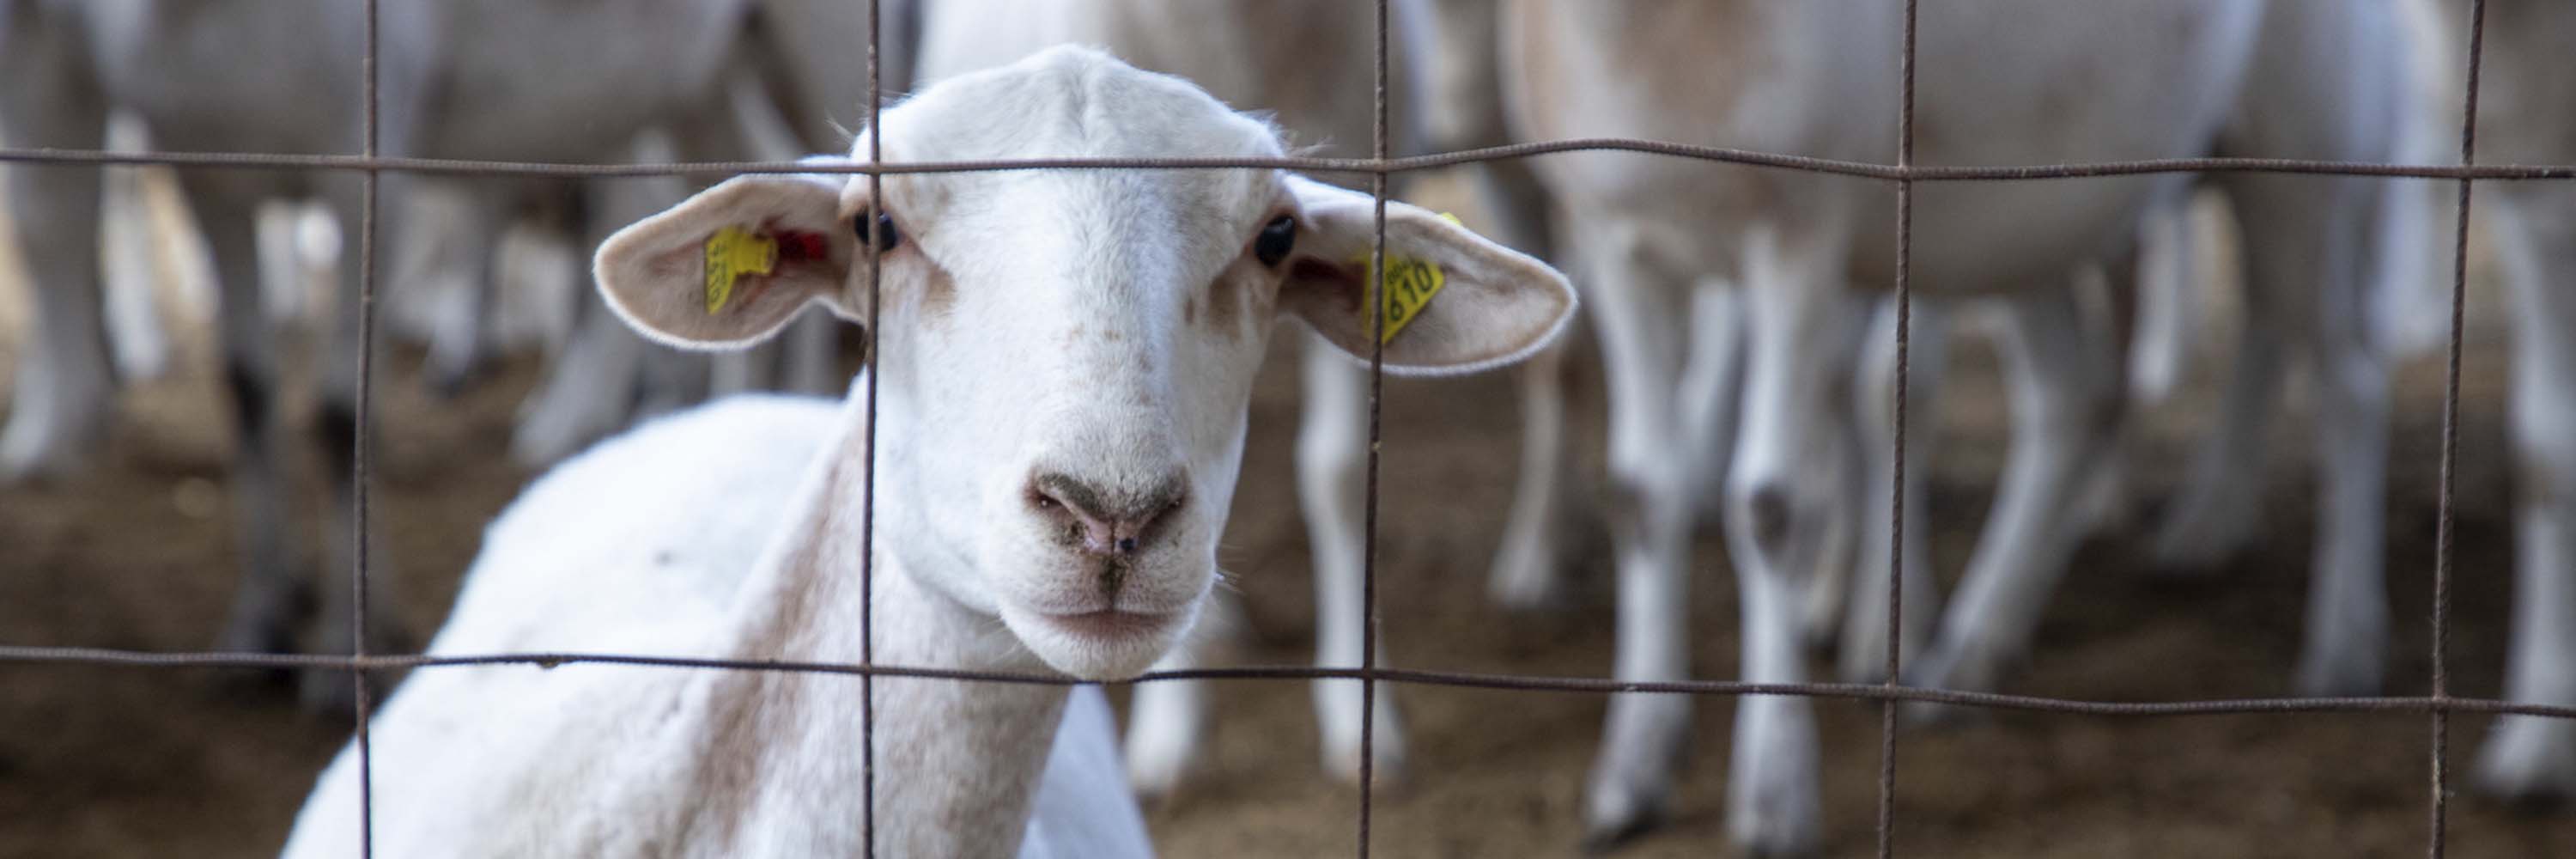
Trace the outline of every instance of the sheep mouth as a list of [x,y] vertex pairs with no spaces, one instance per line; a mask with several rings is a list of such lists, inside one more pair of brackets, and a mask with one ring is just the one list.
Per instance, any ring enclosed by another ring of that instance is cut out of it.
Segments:
[[1093,611],[1069,613],[1037,613],[1034,618],[1060,632],[1073,637],[1093,641],[1120,641],[1160,635],[1179,619],[1179,613],[1169,612],[1161,613],[1103,609]]

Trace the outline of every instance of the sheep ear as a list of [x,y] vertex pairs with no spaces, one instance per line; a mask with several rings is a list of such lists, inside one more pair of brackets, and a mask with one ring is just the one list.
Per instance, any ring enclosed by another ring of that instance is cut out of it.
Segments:
[[[1478,236],[1451,219],[1411,205],[1389,201],[1386,211],[1384,366],[1389,373],[1420,375],[1471,372],[1517,362],[1550,343],[1572,319],[1578,300],[1564,276],[1546,264]],[[1370,262],[1374,233],[1373,197],[1291,175],[1288,182],[1302,209],[1302,221],[1281,290],[1280,307],[1304,320],[1333,345],[1361,358],[1371,355]]]
[[593,272],[608,305],[634,329],[657,341],[688,349],[736,349],[756,344],[775,333],[810,301],[839,305],[857,244],[849,219],[840,217],[844,180],[816,175],[746,175],[721,183],[668,210],[620,230],[600,245]]

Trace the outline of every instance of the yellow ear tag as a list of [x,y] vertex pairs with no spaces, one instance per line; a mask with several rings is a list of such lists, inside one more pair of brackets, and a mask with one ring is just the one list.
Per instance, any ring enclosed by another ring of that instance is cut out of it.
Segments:
[[[1379,309],[1384,319],[1380,344],[1389,342],[1426,307],[1431,300],[1445,285],[1445,273],[1437,264],[1428,260],[1397,256],[1389,253],[1386,262],[1387,267]],[[1463,225],[1455,215],[1443,211],[1439,216],[1454,225]],[[1353,264],[1366,265],[1368,258],[1363,256],[1353,260]]]
[[728,225],[718,230],[705,244],[705,267],[704,296],[707,315],[718,314],[730,299],[737,279],[744,275],[773,273],[777,259],[776,240]]

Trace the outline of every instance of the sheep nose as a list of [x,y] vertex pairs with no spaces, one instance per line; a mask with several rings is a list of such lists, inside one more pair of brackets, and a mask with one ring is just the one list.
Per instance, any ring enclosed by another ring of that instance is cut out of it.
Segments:
[[1186,482],[1176,475],[1151,483],[1142,491],[1080,480],[1058,472],[1039,473],[1028,482],[1026,501],[1041,518],[1058,527],[1066,542],[1086,554],[1101,556],[1129,555],[1151,546],[1168,514],[1182,507],[1186,499]]

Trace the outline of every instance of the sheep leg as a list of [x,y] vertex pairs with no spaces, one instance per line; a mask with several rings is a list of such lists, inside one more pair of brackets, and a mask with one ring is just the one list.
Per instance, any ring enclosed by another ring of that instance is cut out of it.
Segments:
[[[29,290],[36,323],[27,326],[5,431],[0,429],[0,481],[65,474],[75,469],[103,432],[113,407],[114,383],[103,320],[98,267],[101,178],[93,167],[20,165],[10,171],[7,195],[34,288]],[[0,127],[14,146],[97,149],[105,129],[104,100],[71,23],[55,21],[11,28],[0,45],[0,71],[11,83],[0,89]]]
[[[2317,373],[2317,481],[2320,511],[2313,553],[2304,644],[2294,687],[2304,695],[2371,695],[2381,691],[2389,630],[2384,564],[2385,488],[2391,414],[2389,359],[2375,343],[2365,308],[2375,217],[2367,206],[2351,206],[2341,199],[2317,200],[2313,194],[2298,205],[2277,207],[2263,216],[2310,233],[2303,246],[2316,249],[2312,255],[2295,255],[2296,238],[2266,236],[2264,223],[2247,225],[2248,244],[2264,250],[2253,257],[2249,272],[2262,290],[2271,279],[2312,286],[2319,322],[2310,343]],[[2308,188],[2376,195],[2388,184],[2341,179],[2324,188],[2311,181]]]
[[[1860,514],[1860,547],[1853,565],[1851,592],[1838,653],[1838,675],[1847,682],[1884,681],[1890,529],[1884,524],[1886,494],[1894,481],[1894,314],[1890,304],[1864,340],[1864,357],[1855,374],[1866,382],[1856,387],[1863,398],[1854,404],[1863,437],[1859,452],[1868,472],[1853,509]],[[1901,658],[1908,661],[1919,655],[1935,621],[1938,604],[1929,565],[1928,488],[1929,457],[1936,432],[1940,382],[1946,371],[1949,324],[1937,303],[1918,302],[1912,310],[1909,357],[1907,463],[1905,478]]]
[[218,648],[230,651],[282,653],[295,651],[297,627],[305,613],[305,593],[291,550],[294,525],[288,505],[283,433],[276,404],[279,383],[278,362],[262,307],[255,248],[255,189],[237,187],[239,178],[202,170],[181,172],[180,178],[200,219],[217,268],[218,332],[226,383],[231,395],[236,447],[231,468],[238,545],[243,557],[243,572]]
[[2284,333],[2302,327],[2278,306],[2281,298],[2248,288],[2243,294],[2244,314],[2237,331],[2235,357],[2224,385],[2217,426],[2201,438],[2183,483],[2166,508],[2151,546],[2156,568],[2173,573],[2207,572],[2242,551],[2254,538],[2263,519],[2261,508],[2266,437],[2286,368]]
[[2162,402],[2180,382],[2188,364],[2193,335],[2199,328],[2201,283],[2197,280],[2196,247],[2193,225],[2194,199],[2188,192],[2147,212],[2141,226],[2138,264],[2132,267],[2138,284],[2135,342],[2128,355],[2132,405],[2149,405]]
[[2001,345],[2015,412],[2013,446],[1994,504],[1958,594],[1944,616],[1940,637],[1923,659],[1908,666],[1909,684],[1984,692],[1997,688],[2008,666],[2023,656],[2051,591],[2065,571],[2083,527],[2074,505],[2088,468],[2109,448],[2123,398],[2119,362],[2102,350],[2088,349],[2074,295],[2065,290],[2045,290],[2008,299]]
[[[1643,266],[1641,242],[1632,227],[1604,218],[1584,256],[1593,276],[1582,281],[1608,373],[1610,417],[1611,523],[1618,573],[1618,613],[1614,676],[1623,681],[1668,681],[1688,677],[1686,573],[1692,488],[1673,465],[1684,453],[1669,408],[1678,380],[1682,332],[1670,324],[1673,283]],[[1660,814],[1689,731],[1692,703],[1686,696],[1625,693],[1610,696],[1602,743],[1587,782],[1585,824],[1595,843],[1619,839],[1652,824]]]
[[[521,407],[511,445],[512,458],[529,467],[544,467],[623,427],[634,410],[650,345],[609,311],[586,275],[581,281],[576,325],[559,358],[550,364],[546,376]],[[583,249],[595,249],[617,225],[653,215],[684,196],[677,183],[655,179],[594,183]]]
[[1559,530],[1563,524],[1565,421],[1564,382],[1563,377],[1566,347],[1562,341],[1536,354],[1512,372],[1518,384],[1522,441],[1518,475],[1503,537],[1488,578],[1488,594],[1497,604],[1524,611],[1541,607],[1555,600],[1561,588]]
[[[100,205],[104,228],[101,269],[106,305],[106,324],[118,374],[127,381],[157,378],[166,371],[172,346],[156,309],[158,279],[165,274],[156,264],[158,231],[154,227],[146,177],[150,168],[129,167],[104,169],[105,191]],[[148,152],[149,141],[139,117],[122,112],[109,114],[105,144],[115,152]],[[185,236],[187,248],[198,248],[194,231]]]
[[[1832,553],[1825,543],[1838,510],[1848,508],[1853,447],[1850,407],[1848,375],[1869,317],[1869,305],[1845,287],[1841,269],[1844,248],[1832,240],[1790,245],[1768,229],[1757,227],[1747,241],[1743,325],[1748,334],[1742,412],[1726,483],[1725,522],[1730,556],[1735,562],[1742,620],[1742,681],[1757,683],[1802,683],[1801,580]],[[1817,737],[1811,705],[1804,697],[1753,695],[1738,703],[1728,790],[1728,829],[1734,843],[1763,855],[1813,852],[1821,829]]]
[[[1130,721],[1123,746],[1129,783],[1139,796],[1150,799],[1172,796],[1192,771],[1208,722],[1208,680],[1159,680],[1135,685],[1130,705]],[[1182,645],[1153,666],[1152,672],[1178,671],[1201,667],[1242,624],[1243,609],[1236,593],[1221,587],[1212,591],[1195,627]]]
[[[406,240],[428,240],[437,249],[409,285],[439,288],[433,299],[430,342],[424,369],[429,390],[440,397],[453,396],[468,386],[491,350],[491,311],[501,277],[496,250],[500,235],[510,219],[512,191],[529,180],[456,178],[439,180],[463,186],[456,200],[461,206],[456,221],[436,230],[411,229],[399,235]],[[442,273],[462,277],[462,282],[440,282]]]
[[[2576,295],[2565,287],[2576,266],[2576,220],[2563,211],[2549,212],[2554,229],[2537,235],[2502,205],[2493,227],[2514,301],[2515,359],[2512,375],[2511,431],[2517,465],[2517,579],[2506,699],[2518,702],[2576,707],[2576,585],[2576,383],[2563,370],[2576,364]],[[2478,761],[2474,783],[2486,793],[2526,800],[2576,798],[2576,720],[2507,715],[2499,719]]]
[[[2367,695],[2379,690],[2384,669],[2387,619],[2382,550],[2389,402],[2387,358],[2373,342],[2366,310],[2377,214],[2386,183],[2243,175],[2227,179],[2244,236],[2247,314],[2243,344],[2250,350],[2285,342],[2303,350],[2317,371],[2318,511],[2303,650],[2294,682],[2303,695]],[[2260,457],[2249,455],[2224,479],[2241,487],[2215,505],[2233,521],[2216,538],[2244,539],[2260,516],[2252,501]],[[2231,425],[2238,407],[2260,412],[2269,398],[2235,403],[2240,390],[2269,389],[2275,380],[2239,378],[2230,393]],[[2239,368],[2240,376],[2276,376],[2278,360],[2272,352],[2249,351]],[[2184,508],[2179,514],[2209,520],[2210,512]]]
[[[1319,338],[1307,338],[1302,369],[1304,414],[1296,446],[1299,495],[1312,549],[1316,595],[1316,663],[1318,667],[1358,667],[1361,663],[1365,610],[1361,567],[1367,438],[1367,373]],[[1381,781],[1399,777],[1406,756],[1401,722],[1388,686],[1377,689],[1373,708],[1364,708],[1362,684],[1353,680],[1315,679],[1314,698],[1326,771],[1353,784],[1359,780],[1363,709],[1374,722],[1373,769]]]
[[[1519,471],[1503,540],[1488,576],[1488,592],[1499,605],[1524,610],[1545,606],[1561,595],[1563,547],[1558,541],[1572,513],[1565,506],[1575,500],[1571,495],[1564,392],[1567,354],[1574,348],[1568,336],[1513,369],[1520,392],[1522,443]],[[1496,241],[1543,258],[1550,255],[1552,237],[1545,190],[1522,162],[1491,162],[1476,165],[1472,174],[1478,203],[1495,220],[1490,234]],[[1455,132],[1500,142],[1502,135],[1498,110],[1489,117],[1468,120],[1476,130]],[[1493,25],[1488,8],[1483,19],[1468,22],[1482,27],[1485,37],[1476,47],[1490,52]],[[1442,15],[1477,14],[1453,3],[1441,8]],[[1491,72],[1482,71],[1480,94],[1491,96]],[[1496,98],[1474,102],[1499,107]]]
[[[361,424],[357,417],[362,349],[372,349],[380,365],[386,348],[381,337],[361,343],[360,327],[370,309],[357,300],[359,253],[343,253],[339,262],[339,282],[350,286],[335,305],[330,334],[325,340],[315,428],[331,496],[323,517],[326,564],[319,574],[320,612],[315,651],[326,655],[358,652],[353,622],[360,610],[353,580],[358,562],[360,539],[356,514],[359,494],[374,488],[360,483],[354,461],[362,433],[376,433],[376,426]],[[415,638],[403,627],[397,609],[397,575],[381,542],[381,515],[370,517],[367,555],[370,599],[365,608],[367,626],[366,651],[374,653],[403,652],[413,648]],[[302,677],[301,698],[308,711],[339,713],[354,710],[354,690],[348,676],[335,672],[306,672]],[[359,222],[359,187],[353,182],[334,184],[327,196],[343,223]],[[379,201],[400,200],[412,178],[391,175],[381,180]],[[380,210],[392,220],[383,235],[405,235],[401,208],[390,207]],[[490,257],[479,254],[473,257],[478,263]]]

